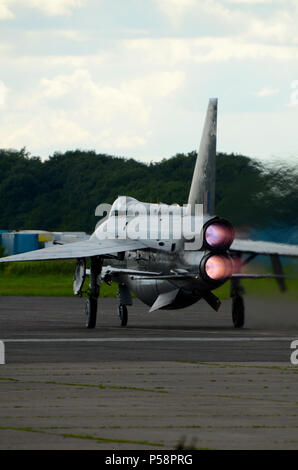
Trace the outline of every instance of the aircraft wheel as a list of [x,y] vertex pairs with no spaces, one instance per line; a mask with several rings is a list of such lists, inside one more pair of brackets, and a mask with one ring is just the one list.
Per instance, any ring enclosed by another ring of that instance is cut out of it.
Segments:
[[95,328],[96,324],[97,312],[97,299],[92,297],[88,297],[86,301],[85,311],[86,315],[86,328],[90,329]]
[[242,328],[244,325],[245,317],[244,310],[244,304],[243,297],[242,297],[238,295],[234,297],[233,296],[232,305],[232,315],[233,323],[235,328]]
[[119,307],[119,312],[120,322],[121,326],[126,326],[128,321],[128,313],[126,305],[122,304],[120,304]]

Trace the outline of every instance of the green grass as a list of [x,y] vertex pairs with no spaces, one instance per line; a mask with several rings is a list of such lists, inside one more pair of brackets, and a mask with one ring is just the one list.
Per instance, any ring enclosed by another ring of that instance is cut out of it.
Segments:
[[[246,294],[253,294],[260,297],[269,297],[283,295],[285,294],[281,293],[275,279],[246,279],[241,282]],[[298,279],[288,279],[285,281],[287,289],[285,293],[288,298],[298,299]],[[212,292],[222,300],[230,298],[230,283],[228,282]]]
[[[9,263],[6,265],[0,263],[0,296],[52,296],[56,297],[63,296],[73,296],[73,279],[76,262],[72,260],[66,261],[44,261]],[[106,283],[102,283],[100,297],[116,297],[118,288],[114,282],[110,287]],[[88,289],[88,279],[85,280],[84,289]]]
[[[0,264],[0,296],[73,296],[73,277],[75,270],[76,261],[72,260],[66,260],[64,261],[43,261]],[[242,284],[247,294],[254,294],[260,296],[266,296],[281,295],[275,280],[271,279],[263,279],[251,280],[242,280]],[[116,297],[118,288],[115,282],[110,286],[103,282],[101,288],[100,297]],[[298,280],[288,279],[286,283],[288,290],[286,296],[298,299]],[[215,295],[224,300],[230,298],[230,283],[229,282],[214,291]],[[88,288],[88,279],[85,280],[84,290]],[[289,274],[296,274],[289,271]],[[267,272],[263,268],[262,272]]]
[[[64,297],[73,296],[72,278],[70,274],[69,275],[57,274],[58,275],[50,274],[46,274],[41,276],[32,274],[24,275],[8,274],[0,273],[0,296],[43,296]],[[109,286],[103,282],[100,292],[100,297],[116,297],[118,289],[117,284],[113,284]],[[85,282],[84,288],[88,288],[88,279]]]

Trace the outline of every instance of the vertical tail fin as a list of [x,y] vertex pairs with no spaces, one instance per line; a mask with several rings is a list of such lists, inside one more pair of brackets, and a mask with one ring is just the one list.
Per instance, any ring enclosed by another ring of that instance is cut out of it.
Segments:
[[215,183],[216,161],[216,144],[217,122],[217,97],[209,100],[207,112],[202,136],[191,185],[188,202],[192,214],[195,209],[195,204],[204,204],[204,213],[210,214],[214,214],[215,206]]

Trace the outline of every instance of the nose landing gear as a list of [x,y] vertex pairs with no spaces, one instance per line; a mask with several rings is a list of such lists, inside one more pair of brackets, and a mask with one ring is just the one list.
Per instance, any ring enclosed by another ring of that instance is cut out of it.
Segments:
[[119,301],[120,301],[118,309],[121,327],[123,327],[127,326],[128,318],[128,314],[127,305],[132,305],[132,299],[129,288],[128,287],[125,283],[119,283],[119,289],[118,293]]

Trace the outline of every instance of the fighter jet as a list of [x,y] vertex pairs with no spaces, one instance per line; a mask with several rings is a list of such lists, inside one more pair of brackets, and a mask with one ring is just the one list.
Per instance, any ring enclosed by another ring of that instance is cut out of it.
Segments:
[[[214,214],[215,198],[216,143],[217,127],[217,98],[209,100],[201,141],[194,170],[187,203],[183,206],[140,202],[131,197],[119,196],[112,205],[106,217],[101,220],[88,240],[54,246],[26,253],[1,258],[0,262],[71,259],[77,259],[73,284],[74,295],[86,296],[85,317],[85,326],[89,329],[96,327],[98,303],[101,284],[116,282],[119,288],[118,292],[120,325],[124,327],[128,322],[128,306],[132,305],[132,293],[150,307],[150,312],[163,309],[182,309],[198,302],[207,302],[216,312],[220,307],[221,301],[212,291],[227,282],[231,282],[232,320],[235,328],[243,328],[245,321],[245,308],[241,280],[245,278],[257,279],[266,277],[276,279],[280,289],[285,291],[285,281],[280,257],[298,257],[298,246],[268,242],[236,239],[234,228],[228,220]],[[273,273],[255,274],[241,272],[252,259],[260,255],[267,255],[271,260]],[[198,314],[201,307],[198,303]]]

